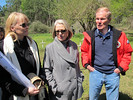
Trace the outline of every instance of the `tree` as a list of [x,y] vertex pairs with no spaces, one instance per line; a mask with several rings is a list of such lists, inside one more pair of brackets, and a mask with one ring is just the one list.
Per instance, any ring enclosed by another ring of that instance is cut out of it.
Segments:
[[79,22],[82,27],[85,30],[91,30],[95,25],[95,12],[97,8],[102,6],[106,6],[111,9],[113,20],[110,22],[118,24],[122,22],[122,20],[131,16],[133,16],[133,0],[6,0],[6,4],[7,3],[4,7],[0,7],[0,16],[2,16],[2,20],[7,18],[9,14],[10,13],[14,11],[25,13],[27,15],[31,22],[38,20],[44,24],[49,25],[47,26],[52,26],[52,25],[56,18],[57,19],[61,18],[67,20],[70,25],[74,24],[75,22]]
[[75,0],[58,0],[57,5],[56,3],[57,7],[57,10],[56,8],[57,14],[57,18],[61,18],[65,19],[70,23],[72,24],[73,23],[76,21],[78,21],[84,30],[84,31],[87,30],[91,30],[95,25],[95,13],[96,9],[102,5],[106,5],[106,1],[105,3],[104,0],[81,0],[83,1],[79,0],[81,1]]
[[52,11],[52,7],[54,7],[53,2],[55,1],[51,0],[22,0],[22,2],[21,7],[23,12],[28,16],[31,21],[35,21],[38,20],[44,23],[45,24],[49,25],[50,27],[51,23],[51,19],[52,21],[54,19],[51,13]]
[[18,12],[19,11],[20,11],[21,0],[6,0],[6,7],[9,13],[13,12],[14,11]]
[[129,0],[111,0],[110,10],[112,11],[113,18],[113,22],[118,24],[121,23],[122,19],[125,17],[129,17],[133,15],[133,8],[132,4],[133,6],[133,1]]

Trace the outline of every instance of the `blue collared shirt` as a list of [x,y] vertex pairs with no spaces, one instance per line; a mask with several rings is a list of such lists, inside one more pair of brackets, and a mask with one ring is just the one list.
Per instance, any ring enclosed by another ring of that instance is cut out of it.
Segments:
[[108,28],[108,32],[104,35],[97,29],[96,28],[95,36],[99,36],[98,35],[102,37],[104,39],[109,36],[114,34],[113,33],[111,30],[110,25]]
[[99,71],[103,73],[110,74],[108,73],[113,73],[115,68],[116,68],[115,64],[114,63],[113,54],[112,47],[113,43],[112,45],[113,41],[112,43],[113,39],[113,32],[112,32],[110,27],[109,26],[108,31],[104,36],[98,29],[96,29],[95,34],[95,51],[94,64],[94,68]]

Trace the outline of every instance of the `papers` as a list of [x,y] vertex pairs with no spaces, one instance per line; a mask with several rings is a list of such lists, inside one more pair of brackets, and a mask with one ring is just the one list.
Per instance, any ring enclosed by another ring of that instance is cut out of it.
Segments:
[[8,60],[4,54],[0,51],[0,65],[6,70],[10,73],[13,79],[14,80],[20,84],[21,84],[27,87],[34,87],[35,89],[35,87],[25,75],[20,71]]

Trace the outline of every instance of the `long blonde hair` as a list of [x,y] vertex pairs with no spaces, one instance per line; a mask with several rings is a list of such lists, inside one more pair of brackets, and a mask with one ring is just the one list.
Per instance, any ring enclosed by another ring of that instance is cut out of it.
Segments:
[[55,32],[55,28],[57,24],[63,24],[66,30],[68,30],[69,33],[68,38],[68,39],[72,39],[71,38],[73,35],[73,33],[69,25],[66,21],[62,19],[59,19],[55,21],[53,29],[53,33],[51,34],[53,34],[53,38],[55,38],[56,34]]
[[[8,17],[6,21],[5,30],[5,38],[9,33],[11,35],[14,41],[18,40],[18,37],[16,33],[11,30],[11,26],[12,27],[16,25],[18,20],[22,20],[23,22],[26,21],[27,21],[28,24],[29,20],[27,16],[25,14],[17,12],[12,12]],[[28,38],[30,38],[29,36]]]

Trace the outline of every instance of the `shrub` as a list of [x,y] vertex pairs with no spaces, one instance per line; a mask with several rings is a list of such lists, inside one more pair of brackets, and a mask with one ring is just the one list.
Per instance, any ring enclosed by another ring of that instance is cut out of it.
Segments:
[[32,34],[39,33],[49,33],[50,28],[46,25],[42,23],[39,21],[35,21],[31,23],[29,27],[29,33],[34,33]]

